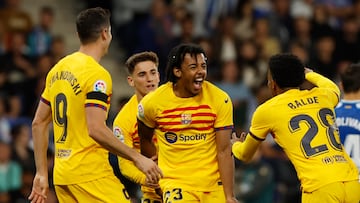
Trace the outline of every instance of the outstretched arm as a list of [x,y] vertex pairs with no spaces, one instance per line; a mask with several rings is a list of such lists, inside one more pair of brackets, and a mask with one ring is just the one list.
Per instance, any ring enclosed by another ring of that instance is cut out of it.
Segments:
[[258,138],[254,135],[252,133],[248,133],[244,139],[244,134],[242,134],[242,138],[239,139],[241,140],[236,140],[232,146],[232,151],[235,157],[240,160],[246,162],[250,161],[261,143],[263,140]]
[[143,156],[134,149],[127,146],[115,137],[110,129],[107,127],[105,122],[106,118],[106,111],[100,108],[96,107],[86,107],[86,115],[89,134],[92,138],[102,146],[111,152],[117,155],[125,158],[130,160],[134,162],[135,166],[141,170],[152,183],[157,183],[160,177],[162,177],[162,172],[154,161],[150,159]]

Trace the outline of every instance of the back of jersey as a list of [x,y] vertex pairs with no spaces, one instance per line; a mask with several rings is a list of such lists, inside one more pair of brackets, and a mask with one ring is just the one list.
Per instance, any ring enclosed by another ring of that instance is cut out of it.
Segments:
[[73,184],[92,180],[112,174],[112,170],[107,160],[108,152],[104,149],[89,136],[86,120],[85,108],[88,106],[94,106],[108,110],[110,97],[112,89],[110,74],[92,58],[79,52],[77,52],[62,59],[49,73],[46,80],[46,86],[41,99],[51,106],[53,122],[55,151],[54,184]]

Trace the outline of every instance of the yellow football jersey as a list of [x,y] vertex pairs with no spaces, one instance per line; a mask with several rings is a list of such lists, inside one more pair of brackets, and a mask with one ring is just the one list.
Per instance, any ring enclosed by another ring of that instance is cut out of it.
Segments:
[[191,98],[179,98],[174,94],[171,82],[166,83],[144,97],[138,107],[138,118],[147,126],[155,129],[155,133],[157,137],[159,150],[158,159],[159,166],[163,172],[164,176],[160,181],[161,188],[170,188],[179,187],[185,190],[208,191],[218,190],[221,183],[217,158],[217,153],[215,137],[215,132],[219,130],[228,129],[233,127],[233,114],[232,103],[229,97],[226,93],[210,83],[206,81],[203,84],[201,93]]
[[112,82],[110,74],[99,64],[91,57],[79,52],[76,52],[64,58],[55,65],[47,75],[45,88],[41,97],[42,102],[46,103],[51,106],[54,132],[55,154],[54,177],[54,184],[60,185],[65,184],[74,184],[97,179],[104,176],[113,175],[113,172],[108,160],[108,151],[103,148],[90,137],[88,131],[85,114],[85,108],[89,106],[95,106],[108,111],[110,106],[110,99],[112,91]]
[[[138,108],[138,101],[136,95],[133,95],[130,99],[119,112],[114,120],[113,125],[113,131],[114,135],[120,139],[124,143],[128,146],[135,149],[140,153],[140,139],[138,135],[137,119],[136,117]],[[133,181],[139,184],[144,184],[146,178],[145,174],[136,167],[133,162],[118,156],[119,162],[119,167],[123,175]],[[142,186],[142,191],[156,194],[155,193],[155,190],[151,188]],[[154,141],[156,146],[156,136],[154,136]]]
[[[249,134],[257,139],[264,140],[269,132],[271,133],[275,140],[284,150],[296,169],[298,177],[305,192],[311,192],[327,184],[339,181],[348,181],[357,179],[357,170],[355,166],[344,151],[342,144],[341,146],[338,130],[335,121],[334,107],[338,104],[340,91],[337,86],[330,80],[316,73],[306,73],[306,79],[318,86],[310,90],[306,90],[292,89],[274,97],[258,107],[253,116]],[[234,146],[233,151],[236,157],[240,147],[244,147],[239,144],[238,147]]]

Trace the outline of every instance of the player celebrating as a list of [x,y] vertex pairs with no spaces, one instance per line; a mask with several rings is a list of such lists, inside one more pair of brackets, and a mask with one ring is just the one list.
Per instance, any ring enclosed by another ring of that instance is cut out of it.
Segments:
[[[244,161],[249,161],[262,141],[263,141],[270,132],[277,143],[282,147],[294,166],[301,184],[303,203],[329,202],[354,202],[358,203],[360,199],[360,186],[358,182],[358,172],[356,167],[342,147],[335,122],[334,108],[338,102],[340,92],[336,84],[321,75],[304,68],[303,64],[296,56],[289,54],[279,54],[270,58],[268,76],[268,85],[274,97],[258,107],[253,115],[250,129],[243,143],[239,141],[233,144],[232,151],[237,158]],[[306,80],[316,86],[309,90],[301,90],[300,87]]]
[[112,82],[110,74],[99,63],[100,59],[106,54],[112,38],[109,11],[101,8],[92,8],[83,11],[77,16],[76,27],[81,44],[79,51],[65,57],[54,66],[47,75],[45,87],[32,124],[32,132],[34,143],[35,161],[37,170],[33,183],[33,187],[29,199],[33,202],[41,203],[45,202],[48,189],[47,161],[46,156],[48,145],[48,125],[53,120],[55,146],[54,183],[59,202],[123,202],[128,201],[122,192],[123,186],[114,175],[108,160],[108,150],[118,155],[133,161],[138,168],[144,172],[149,180],[155,183],[161,176],[161,171],[153,161],[143,156],[135,150],[128,147],[114,137],[113,133],[105,124],[109,107],[112,90]]
[[[153,52],[140,52],[129,57],[125,64],[128,72],[128,84],[135,89],[135,93],[119,112],[114,121],[113,126],[113,133],[128,146],[135,149],[140,152],[140,140],[138,134],[136,114],[137,115],[138,104],[145,95],[157,88],[160,80],[158,69],[158,56]],[[132,162],[119,156],[119,166],[122,174],[135,183],[143,185],[142,189],[143,193],[142,202],[148,203],[161,202],[162,198],[158,194],[157,195],[154,188],[146,187],[147,183],[145,175],[141,171],[136,168]]]
[[233,193],[233,179],[234,161],[231,155],[231,148],[230,137],[233,127],[233,115],[232,102],[227,94],[209,82],[205,81],[207,73],[206,58],[203,49],[196,45],[190,44],[180,44],[172,49],[169,55],[167,67],[167,83],[145,96],[140,102],[138,112],[138,127],[141,144],[141,152],[149,157],[156,155],[156,148],[153,142],[154,131],[157,138],[159,151],[158,156],[158,165],[164,171],[164,176],[159,183],[163,193],[163,201],[167,203],[196,202],[207,203],[211,202],[224,203],[232,203],[237,202]]

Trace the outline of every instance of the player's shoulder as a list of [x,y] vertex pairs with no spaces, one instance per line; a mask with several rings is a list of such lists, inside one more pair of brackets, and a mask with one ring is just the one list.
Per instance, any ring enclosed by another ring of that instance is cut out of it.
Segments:
[[121,109],[118,114],[122,115],[126,117],[130,114],[137,111],[138,101],[136,95],[133,95],[125,105],[124,103],[124,105]]
[[342,99],[342,101],[341,99],[335,108],[335,110],[340,109],[349,109],[356,110],[360,111],[360,100],[348,100]]
[[146,95],[145,95],[141,101],[141,103],[142,103],[151,99],[159,100],[163,100],[161,99],[168,97],[172,94],[172,83],[170,82],[168,82],[161,85],[155,90],[150,92]]
[[205,81],[203,85],[203,90],[207,92],[207,94],[213,95],[216,96],[223,96],[228,97],[228,94],[223,90],[214,84],[209,81]]
[[[256,114],[269,114],[269,112],[269,111],[276,110],[278,109],[275,107],[277,103],[277,98],[275,97],[273,97],[269,99],[258,105],[258,106],[255,111]],[[270,114],[273,115],[271,112]]]

